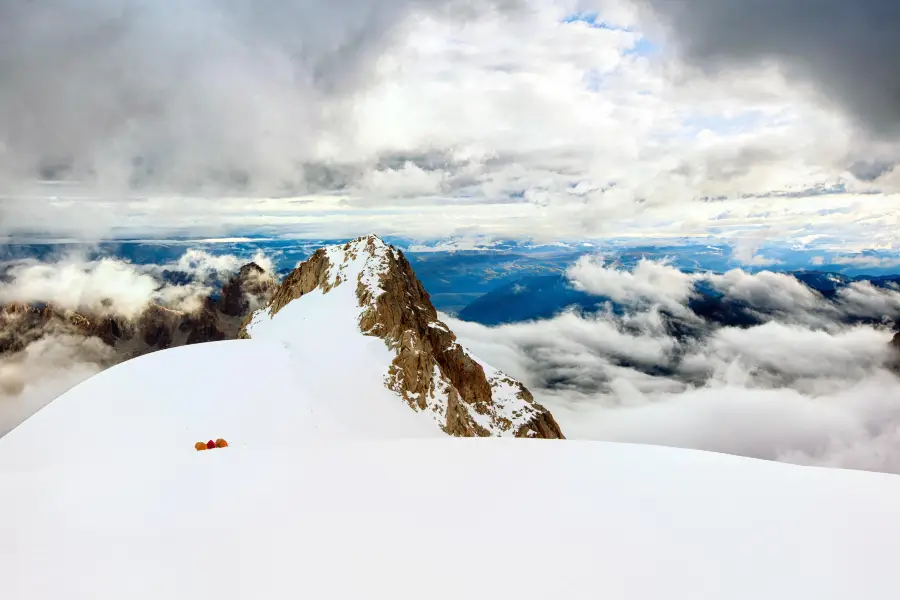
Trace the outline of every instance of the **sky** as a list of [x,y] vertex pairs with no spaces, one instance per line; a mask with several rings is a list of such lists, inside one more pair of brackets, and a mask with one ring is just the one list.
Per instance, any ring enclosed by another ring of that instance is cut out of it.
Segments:
[[0,240],[31,236],[64,236],[90,240],[112,237],[259,234],[310,237],[345,237],[371,233],[427,238],[472,235],[549,240],[618,236],[718,235],[751,247],[766,239],[814,241],[826,235],[854,249],[893,249],[900,212],[900,64],[900,8],[891,0],[754,2],[704,0],[351,0],[334,4],[299,0],[204,0],[187,4],[170,0],[50,0],[38,4],[15,0],[0,5]]

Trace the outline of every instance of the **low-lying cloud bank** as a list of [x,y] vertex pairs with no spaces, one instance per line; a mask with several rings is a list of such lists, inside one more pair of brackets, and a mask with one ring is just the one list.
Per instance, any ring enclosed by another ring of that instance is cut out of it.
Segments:
[[115,363],[114,351],[97,338],[51,334],[31,343],[22,351],[6,355],[0,354],[0,436],[4,435],[22,421],[52,400],[75,385]]
[[[53,262],[44,262],[32,259],[16,261],[0,267],[0,305],[12,303],[49,303],[65,309],[89,311],[96,314],[108,314],[131,318],[139,314],[151,303],[161,304],[170,308],[191,312],[198,310],[203,299],[212,292],[216,283],[224,281],[249,260],[232,255],[216,255],[202,250],[188,249],[176,262],[159,265],[138,265],[115,258],[87,259],[84,254],[71,254]],[[262,253],[258,253],[251,259],[270,273],[273,269],[272,261]],[[174,284],[169,279],[174,272],[181,280]]]
[[751,316],[760,321],[774,320],[817,328],[839,326],[848,321],[865,320],[892,322],[900,317],[900,288],[892,281],[886,281],[880,288],[867,280],[842,280],[840,275],[807,273],[809,277],[819,279],[818,284],[826,290],[821,291],[804,283],[792,274],[769,271],[750,272],[736,268],[722,274],[709,272],[683,272],[665,261],[640,260],[633,269],[626,269],[597,257],[584,256],[568,269],[567,275],[574,288],[638,310],[656,308],[689,320],[697,316],[691,313],[690,301],[703,297],[701,288],[707,290],[707,296],[719,296],[727,303],[740,306]]
[[[251,260],[269,272],[274,271],[271,259],[260,252],[251,258],[232,255],[218,255],[190,248],[177,260],[168,264],[139,265],[115,258],[88,259],[84,253],[70,254],[50,262],[27,259],[0,264],[0,312],[12,305],[50,306],[62,315],[70,311],[97,317],[111,317],[130,320],[139,317],[152,303],[190,314],[198,312],[215,289]],[[58,319],[46,319],[37,327],[16,327],[16,320],[28,317],[13,310],[0,315],[0,435],[4,434],[69,388],[123,359],[99,338],[76,335],[72,327],[63,327]],[[252,307],[257,298],[247,298]]]
[[[628,311],[565,312],[551,319],[490,327],[445,317],[451,328],[476,355],[522,380],[554,414],[570,438],[648,443],[717,451],[788,462],[900,473],[900,380],[892,369],[897,359],[890,345],[892,321],[898,317],[898,290],[854,282],[827,299],[789,275],[766,272],[754,274],[736,270],[723,275],[683,273],[666,264],[643,262],[629,272],[595,259],[584,259],[568,271],[574,285],[631,307]],[[702,281],[727,297],[744,302],[759,315],[762,324],[750,327],[719,326],[705,321],[687,337],[673,335],[670,314],[694,322],[700,319],[687,307],[696,282]],[[867,317],[885,324],[847,325],[847,316]]]

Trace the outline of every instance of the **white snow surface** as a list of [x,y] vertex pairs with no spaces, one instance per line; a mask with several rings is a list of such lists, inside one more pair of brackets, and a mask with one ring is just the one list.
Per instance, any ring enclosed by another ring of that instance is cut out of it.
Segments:
[[[352,390],[356,369],[348,367],[336,388],[318,382],[316,373],[299,370],[279,340],[239,340],[165,350],[118,365],[77,386],[0,439],[0,599],[87,600],[317,598],[458,598],[761,599],[895,599],[900,596],[900,476],[811,468],[686,450],[598,442],[417,437],[417,414],[405,408],[393,415],[379,410],[377,433],[347,418],[343,402],[361,410],[370,399],[326,394],[336,389]],[[228,448],[196,452],[192,443],[221,436],[230,441]]]

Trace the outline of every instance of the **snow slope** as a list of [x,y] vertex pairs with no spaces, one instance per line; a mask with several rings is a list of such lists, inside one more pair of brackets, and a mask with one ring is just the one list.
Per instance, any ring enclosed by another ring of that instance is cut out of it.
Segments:
[[[144,452],[153,455],[171,448],[176,454],[200,440],[223,437],[237,444],[282,439],[320,437],[434,437],[444,435],[371,378],[352,368],[342,373],[327,360],[327,354],[312,352],[298,360],[296,348],[270,340],[235,340],[180,347],[145,355],[107,369],[66,392],[0,440],[0,469],[104,461],[113,453]],[[328,377],[334,380],[330,387],[320,383]],[[383,393],[390,401],[378,402]]]
[[[810,468],[686,450],[590,442],[416,437],[419,416],[401,406],[395,426],[355,429],[333,397],[309,391],[315,373],[296,371],[290,349],[275,341],[245,340],[177,348],[138,358],[104,372],[71,390],[0,440],[0,599],[101,599],[421,598],[798,599],[894,599],[900,596],[900,476]],[[229,448],[195,452],[194,441],[222,436],[232,442]]]

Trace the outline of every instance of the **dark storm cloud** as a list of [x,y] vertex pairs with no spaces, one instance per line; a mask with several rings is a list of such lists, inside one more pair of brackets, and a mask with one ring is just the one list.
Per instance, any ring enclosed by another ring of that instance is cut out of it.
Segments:
[[876,180],[896,167],[896,165],[893,161],[877,160],[857,160],[851,164],[848,169],[855,177],[861,181],[871,182]]
[[872,133],[886,137],[900,135],[900,5],[897,0],[638,0],[649,6],[671,26],[681,49],[688,59],[704,67],[715,69],[738,63],[752,63],[762,60],[776,60],[784,66],[789,74],[814,84],[825,97],[841,106]]
[[467,19],[494,0],[349,0],[326,2],[315,0],[199,0],[191,2],[168,0],[4,0],[0,5],[0,182],[31,178],[95,180],[113,187],[163,185],[181,189],[210,185],[245,190],[262,187],[275,190],[302,184],[304,167],[323,131],[340,134],[347,127],[340,100],[370,83],[377,58],[415,14],[440,12],[452,18]]

